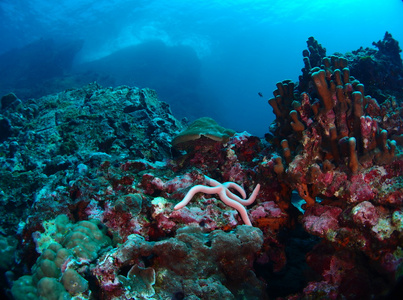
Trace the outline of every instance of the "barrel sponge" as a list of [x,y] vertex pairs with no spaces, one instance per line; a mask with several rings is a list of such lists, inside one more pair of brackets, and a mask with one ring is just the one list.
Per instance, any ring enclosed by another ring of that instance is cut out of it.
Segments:
[[11,289],[11,293],[14,299],[15,300],[34,300],[39,299],[37,295],[37,290],[32,281],[32,276],[28,275],[24,275],[15,281]]
[[98,257],[98,253],[100,249],[107,246],[111,244],[110,238],[105,235],[103,231],[97,226],[96,221],[80,221],[72,227],[72,229],[66,236],[63,242],[64,247],[72,250],[76,256],[82,259],[94,260]]
[[172,144],[174,146],[187,142],[199,139],[203,136],[214,141],[218,141],[224,143],[228,141],[230,137],[234,135],[235,131],[219,126],[216,121],[212,119],[207,117],[203,117],[196,120],[189,125],[187,129],[180,133],[173,139]]
[[80,293],[85,292],[88,288],[88,281],[83,278],[78,272],[72,269],[67,269],[64,273],[62,277],[61,281],[63,284],[65,289],[72,295],[76,295]]
[[39,298],[42,300],[64,300],[71,299],[71,297],[69,293],[67,293],[63,286],[58,280],[54,278],[44,277],[39,281],[37,286],[38,290]]

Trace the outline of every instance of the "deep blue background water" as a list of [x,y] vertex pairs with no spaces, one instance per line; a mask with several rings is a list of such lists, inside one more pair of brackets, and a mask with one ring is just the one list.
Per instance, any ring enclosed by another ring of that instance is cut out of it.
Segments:
[[[39,40],[51,38],[60,44],[66,41],[83,41],[82,48],[74,58],[74,66],[69,72],[81,72],[90,69],[106,73],[113,77],[114,85],[125,84],[156,89],[161,99],[169,103],[175,115],[179,118],[186,116],[190,119],[206,115],[213,117],[222,125],[240,131],[246,131],[262,137],[273,118],[267,99],[272,95],[276,82],[285,79],[297,80],[302,64],[302,50],[306,48],[306,39],[312,35],[327,48],[327,53],[352,51],[361,47],[371,47],[372,42],[382,39],[387,30],[403,44],[403,2],[399,0],[374,1],[316,0],[287,1],[281,0],[224,1],[136,0],[60,0],[56,1],[36,0],[0,0],[0,54]],[[264,100],[258,96],[258,91],[265,95]]]

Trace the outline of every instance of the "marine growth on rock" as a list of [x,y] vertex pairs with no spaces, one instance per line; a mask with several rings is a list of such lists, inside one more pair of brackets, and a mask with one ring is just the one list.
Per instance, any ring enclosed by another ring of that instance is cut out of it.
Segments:
[[[8,94],[1,99],[0,114],[0,252],[1,283],[5,294],[16,299],[313,299],[368,299],[388,295],[403,277],[403,207],[402,153],[403,131],[402,67],[399,44],[387,33],[383,40],[375,43],[376,49],[362,49],[344,54],[326,55],[326,50],[312,37],[307,40],[308,49],[303,52],[303,69],[298,81],[285,80],[278,83],[273,98],[268,100],[276,117],[264,139],[222,127],[210,118],[202,118],[189,125],[173,117],[168,104],[160,101],[153,90],[126,86],[104,88],[95,83],[38,99],[19,99],[18,95]],[[369,63],[373,72],[365,73],[365,67]],[[393,68],[395,77],[386,72]]]

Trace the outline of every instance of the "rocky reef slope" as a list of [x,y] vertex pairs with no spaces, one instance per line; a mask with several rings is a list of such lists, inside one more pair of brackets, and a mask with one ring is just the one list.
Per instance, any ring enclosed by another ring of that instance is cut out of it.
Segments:
[[276,117],[265,140],[224,128],[209,118],[202,118],[189,125],[173,117],[167,104],[158,100],[154,90],[129,87],[103,88],[95,83],[38,99],[22,100],[12,93],[1,98],[0,117],[0,265],[3,294],[14,299],[288,299],[366,299],[388,296],[401,278],[403,258],[403,220],[402,143],[403,127],[402,68],[398,43],[387,33],[382,41],[375,43],[377,49],[360,49],[351,53],[327,56],[324,48],[313,38],[308,39],[308,49],[303,52],[304,67],[298,82],[287,80],[278,83],[270,104]]

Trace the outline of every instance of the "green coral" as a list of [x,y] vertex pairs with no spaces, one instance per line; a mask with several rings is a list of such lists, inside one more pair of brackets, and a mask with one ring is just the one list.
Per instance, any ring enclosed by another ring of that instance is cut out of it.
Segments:
[[68,292],[72,295],[76,295],[85,292],[88,288],[88,281],[83,278],[78,272],[72,269],[67,269],[64,273],[61,280],[64,286]]
[[[13,296],[16,300],[39,299],[69,299],[74,296],[88,292],[88,282],[78,271],[83,264],[87,264],[99,257],[99,252],[111,244],[110,238],[105,235],[106,231],[99,228],[97,221],[81,221],[74,224],[70,223],[68,217],[64,215],[60,215],[53,220],[43,222],[43,226],[45,230],[43,233],[35,233],[37,249],[41,255],[32,268],[32,275],[25,275],[15,281],[11,290]],[[79,299],[87,299],[90,293],[83,296]]]

